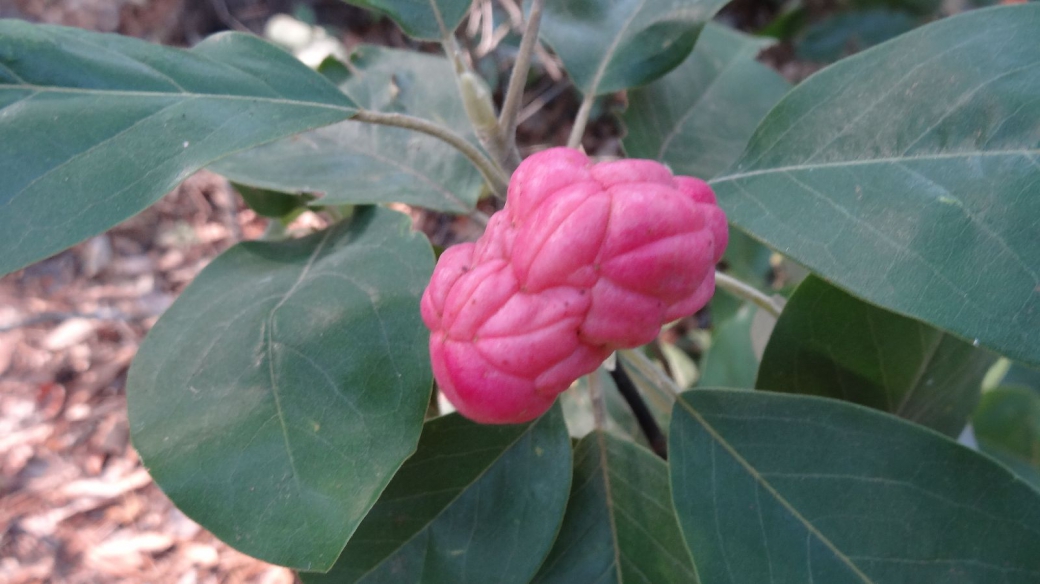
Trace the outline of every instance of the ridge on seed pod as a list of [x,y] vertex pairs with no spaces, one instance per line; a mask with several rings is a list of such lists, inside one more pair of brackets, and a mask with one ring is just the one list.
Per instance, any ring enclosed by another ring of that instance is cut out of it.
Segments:
[[527,158],[511,177],[506,206],[492,216],[480,240],[455,246],[443,252],[421,301],[422,318],[431,332],[430,353],[434,375],[441,390],[462,415],[481,423],[523,423],[542,415],[574,380],[595,370],[615,349],[637,347],[656,338],[663,324],[698,311],[714,293],[714,266],[724,252],[728,237],[727,221],[708,185],[699,179],[674,175],[659,162],[632,159],[595,164],[577,150],[555,147]]

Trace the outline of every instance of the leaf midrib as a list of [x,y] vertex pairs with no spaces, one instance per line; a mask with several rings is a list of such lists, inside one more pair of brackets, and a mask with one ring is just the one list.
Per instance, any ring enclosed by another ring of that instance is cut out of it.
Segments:
[[421,534],[428,530],[431,525],[475,484],[481,480],[498,462],[503,456],[514,448],[518,442],[528,435],[543,420],[539,419],[531,424],[513,440],[506,445],[499,454],[489,461],[485,468],[480,471],[473,479],[458,489],[458,493],[445,503],[443,507],[433,515],[411,535],[404,540],[377,563],[358,577],[354,582],[360,582],[369,576],[397,554],[404,547]]
[[663,138],[657,154],[656,160],[663,160],[666,152],[670,147],[675,138],[680,135],[687,121],[699,110],[698,106],[707,99],[709,95],[713,95],[713,89],[717,89],[719,80],[729,71],[740,64],[745,55],[742,50],[729,55],[729,60],[719,68],[714,77],[709,83],[702,94],[696,98],[694,102],[690,104],[684,113],[675,121],[672,129]]
[[624,22],[615,37],[607,48],[590,84],[588,95],[597,95],[598,88],[602,82],[620,44],[622,39],[625,35],[638,14],[642,11],[646,3],[646,0],[640,0],[639,4]]
[[614,561],[614,566],[618,584],[622,584],[624,580],[621,565],[621,554],[620,545],[618,540],[616,520],[614,514],[615,503],[613,496],[610,474],[610,466],[608,462],[606,439],[605,432],[600,429],[596,429],[596,436],[601,473],[604,486],[604,497],[610,526],[612,546]]
[[351,117],[365,108],[336,105],[325,102],[296,100],[287,98],[278,98],[263,96],[252,96],[233,94],[223,94],[188,92],[174,92],[72,88],[26,84],[5,84],[0,86],[0,92],[6,89],[25,90],[34,91],[27,98],[40,93],[57,93],[112,96],[125,97],[174,98],[195,99],[213,99],[233,101],[239,101],[260,102],[301,107],[325,109],[350,113]]
[[740,465],[746,470],[753,480],[769,493],[772,497],[800,523],[804,526],[809,533],[823,544],[865,584],[877,584],[858,568],[851,558],[838,549],[836,545],[820,531],[808,520],[782,495],[743,457],[715,429],[685,398],[681,397],[677,401],[702,428]]
[[841,168],[851,166],[866,166],[878,164],[892,164],[920,160],[939,160],[982,157],[1021,156],[1025,157],[1040,156],[1040,149],[1027,149],[979,151],[966,151],[938,154],[841,161],[821,163],[781,166],[725,175],[709,180],[709,184],[716,185],[721,183],[738,181],[742,179],[778,173],[783,173],[832,168]]

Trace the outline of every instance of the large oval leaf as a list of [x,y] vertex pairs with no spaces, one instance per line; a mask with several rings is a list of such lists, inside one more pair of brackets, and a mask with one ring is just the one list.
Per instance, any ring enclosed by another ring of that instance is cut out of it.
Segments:
[[351,4],[381,12],[393,19],[408,35],[420,39],[436,41],[442,39],[446,33],[452,33],[465,15],[473,0],[344,0]]
[[730,221],[841,287],[873,303],[927,322],[1021,360],[1040,365],[1040,199],[1036,194],[1040,178],[1040,48],[1040,3],[973,11],[925,26],[839,63],[808,79],[785,97],[762,123],[739,163],[711,182]]
[[922,323],[870,305],[832,286],[815,276],[809,276],[799,286],[786,305],[773,331],[762,360],[755,386],[760,389],[815,395],[850,401],[892,413],[954,437],[960,434],[979,400],[982,379],[995,360],[994,355]]
[[132,441],[155,480],[180,509],[233,547],[266,561],[303,569],[328,569],[399,466],[415,449],[431,387],[426,333],[419,317],[418,299],[432,271],[432,252],[424,237],[409,232],[409,219],[390,210],[367,208],[349,222],[302,239],[278,243],[252,242],[235,245],[209,265],[161,318],[142,345],[129,373],[127,385]]
[[0,22],[0,175],[0,273],[6,273],[57,252],[110,227],[144,209],[194,171],[227,154],[308,129],[350,118],[357,109],[347,96],[285,52],[250,35],[230,33],[211,37],[190,51],[159,46],[126,37],[8,20]]
[[749,36],[720,25],[709,23],[704,29],[692,53],[675,69],[659,80],[629,93],[629,106],[622,117],[627,131],[623,144],[628,156],[658,160],[666,163],[677,173],[708,178],[725,170],[740,156],[761,119],[789,89],[788,83],[776,72],[754,60],[758,52],[772,42]]
[[[449,212],[466,213],[475,205],[483,183],[481,175],[464,155],[434,137],[400,128],[348,121],[315,130],[227,157],[209,168],[236,182],[277,191],[298,193],[317,192],[323,195],[315,204],[333,205],[367,203],[401,202]],[[351,56],[351,73],[337,63],[325,63],[320,70],[330,75],[338,73],[345,77],[339,86],[360,105],[371,110],[405,113],[424,118],[453,129],[470,129],[467,136],[474,144],[478,143],[461,102],[451,65],[445,58],[408,51],[362,45]]]
[[627,582],[695,583],[699,581],[682,539],[670,499],[667,464],[646,449],[598,429],[585,437],[576,446],[573,484],[566,514],[556,543],[534,581],[540,584],[556,583]]
[[681,63],[691,51],[704,24],[725,4],[727,0],[549,0],[545,6],[539,33],[552,47],[562,60],[575,85],[585,94],[599,95],[645,84],[663,75]]
[[558,406],[531,424],[506,426],[478,425],[454,414],[427,422],[416,454],[406,462],[352,538],[333,569],[328,574],[301,574],[306,584],[430,582],[459,583],[527,583],[549,550],[563,517],[571,480],[571,446],[566,426]]
[[673,497],[682,530],[703,581],[722,584],[773,582],[953,584],[984,583],[1030,584],[1040,581],[1040,494],[999,464],[932,431],[866,408],[825,398],[742,391],[696,390],[683,394],[674,409],[669,448]]

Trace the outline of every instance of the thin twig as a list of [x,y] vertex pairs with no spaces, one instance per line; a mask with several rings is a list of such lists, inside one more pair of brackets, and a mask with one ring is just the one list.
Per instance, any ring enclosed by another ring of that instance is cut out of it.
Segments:
[[540,43],[535,49],[535,55],[546,73],[553,81],[558,82],[564,79],[564,74],[562,69],[562,65],[558,58],[548,52]]
[[519,164],[519,153],[516,146],[516,134],[522,99],[530,68],[532,54],[538,43],[538,35],[544,0],[533,0],[530,13],[511,75],[499,118],[498,133],[508,159],[501,161],[507,169],[512,170]]
[[560,82],[552,84],[544,91],[536,96],[520,111],[517,122],[518,125],[522,123],[540,111],[543,107],[563,93],[569,87],[569,83]]
[[667,461],[667,440],[632,380],[627,373],[619,360],[614,368],[610,373],[620,393],[629,406],[654,452]]
[[595,99],[595,94],[589,93],[584,97],[576,117],[567,144],[569,148],[577,148],[581,145],[585,130]]
[[397,113],[387,113],[370,110],[359,110],[353,119],[357,121],[404,128],[427,134],[437,138],[456,148],[474,164],[484,177],[492,191],[497,197],[504,197],[507,189],[508,181],[501,169],[478,149],[463,138],[448,128],[421,118]]
[[753,287],[733,277],[716,270],[715,275],[717,287],[726,291],[740,299],[752,302],[773,316],[778,318],[782,311],[782,307],[771,298]]
[[478,57],[488,53],[492,49],[494,31],[493,8],[492,4],[490,0],[485,0],[481,5],[482,10],[481,29],[481,40],[477,47],[476,53]]
[[482,227],[486,228],[490,219],[489,215],[478,209],[474,209],[469,215],[470,219]]
[[238,31],[252,34],[252,30],[234,16],[227,5],[226,0],[211,0],[210,4],[222,22],[230,28]]

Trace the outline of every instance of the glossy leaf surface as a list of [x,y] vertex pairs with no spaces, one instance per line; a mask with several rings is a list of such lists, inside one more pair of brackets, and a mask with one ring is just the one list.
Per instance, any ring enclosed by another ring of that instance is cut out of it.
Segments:
[[699,581],[683,541],[671,502],[667,464],[648,450],[598,429],[583,438],[575,448],[574,479],[566,515],[555,545],[533,582],[537,584],[591,582],[680,582],[695,583]]
[[995,360],[995,355],[922,323],[868,304],[811,275],[800,284],[779,318],[763,357],[755,388],[822,396],[845,400],[889,412],[955,437],[961,432],[978,402],[982,379]]
[[622,144],[630,157],[653,159],[666,163],[677,173],[708,179],[727,169],[742,153],[759,122],[789,88],[789,84],[777,73],[755,60],[757,54],[772,42],[753,37],[711,22],[704,29],[692,53],[675,69],[659,80],[629,92],[629,107],[622,116],[627,132]]
[[6,273],[46,257],[110,227],[146,208],[192,173],[222,156],[288,135],[352,117],[357,108],[347,96],[285,52],[250,35],[227,33],[208,38],[190,51],[154,45],[133,38],[3,19],[0,23],[0,173],[0,273]]
[[702,581],[716,583],[783,582],[956,584],[986,582],[1029,584],[1040,579],[1040,493],[988,458],[938,434],[889,415],[835,400],[775,393],[702,389],[684,393],[675,406],[669,445],[673,498],[681,527]]
[[418,440],[431,385],[426,332],[419,317],[418,300],[432,270],[432,254],[424,237],[410,232],[409,218],[385,209],[367,208],[343,224],[302,239],[275,243],[249,242],[234,246],[207,266],[150,331],[130,370],[127,385],[132,441],[157,483],[186,514],[238,550],[273,563],[311,570],[327,569]]
[[870,302],[929,323],[1022,361],[1040,365],[1040,221],[1040,197],[1034,196],[1040,180],[1040,45],[1035,38],[1040,25],[1040,4],[1027,4],[974,11],[936,22],[840,62],[806,80],[786,96],[763,121],[737,165],[711,182],[730,221],[833,283]]
[[559,406],[531,424],[502,426],[476,424],[454,414],[427,422],[416,454],[406,462],[362,524],[329,574],[302,574],[305,584],[430,582],[473,583],[528,583],[549,550],[563,517],[571,481],[571,444]]
[[454,31],[471,5],[471,0],[344,0],[349,3],[383,13],[392,19],[410,36],[425,40],[437,41]]
[[585,94],[599,95],[645,84],[663,75],[681,63],[691,51],[704,24],[725,4],[725,0],[549,0],[545,5],[540,34],[562,59],[567,71],[580,91]]
[[[286,192],[315,193],[322,197],[313,204],[320,205],[401,202],[449,212],[464,213],[474,206],[483,183],[481,175],[463,155],[437,138],[406,129],[348,121],[308,132],[243,152],[212,165],[211,169],[239,183]],[[351,56],[353,75],[337,62],[326,62],[320,70],[331,77],[344,77],[339,87],[366,109],[414,115],[441,124],[457,132],[468,130],[471,141],[477,142],[461,102],[450,63],[444,58],[408,51],[362,45]]]

